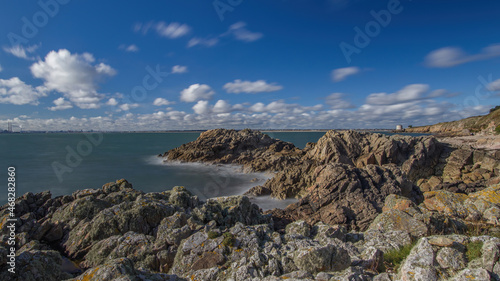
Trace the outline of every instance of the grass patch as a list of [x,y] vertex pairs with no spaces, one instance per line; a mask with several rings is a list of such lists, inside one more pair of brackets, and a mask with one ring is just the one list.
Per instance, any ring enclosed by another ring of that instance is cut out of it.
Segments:
[[224,246],[228,246],[233,247],[236,241],[236,240],[233,234],[229,232],[227,232],[223,234],[224,238],[222,242],[222,243]]
[[220,236],[221,235],[217,232],[213,231],[209,231],[207,234],[208,238],[210,239],[214,239]]
[[467,244],[467,250],[466,255],[468,259],[469,262],[481,256],[481,252],[483,244],[483,242],[479,241],[475,241],[477,242],[471,242]]
[[397,249],[391,250],[385,253],[384,254],[384,261],[383,265],[379,268],[378,269],[379,272],[397,272],[400,266],[403,261],[410,253],[412,248],[416,245],[416,241],[413,241],[412,243],[404,246],[399,249]]

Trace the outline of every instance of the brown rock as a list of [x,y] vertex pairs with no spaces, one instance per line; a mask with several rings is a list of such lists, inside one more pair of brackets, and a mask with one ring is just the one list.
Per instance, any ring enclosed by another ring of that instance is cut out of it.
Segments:
[[440,237],[437,237],[429,239],[429,244],[441,247],[451,247],[454,242],[454,241],[448,238],[442,236],[438,236]]
[[219,253],[215,252],[204,252],[202,256],[192,264],[191,269],[191,270],[195,271],[197,270],[211,268],[220,265],[224,264],[225,260],[225,257]]

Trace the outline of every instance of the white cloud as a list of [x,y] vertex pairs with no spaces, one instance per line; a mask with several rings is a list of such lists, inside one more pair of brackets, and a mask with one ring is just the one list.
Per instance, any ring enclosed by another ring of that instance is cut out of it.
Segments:
[[451,67],[470,62],[484,60],[500,56],[500,44],[494,44],[489,46],[482,49],[480,53],[472,55],[468,54],[460,48],[456,47],[446,47],[435,50],[429,53],[425,58],[425,64],[429,67],[444,68]]
[[157,32],[160,36],[168,38],[173,39],[181,37],[185,35],[190,31],[190,27],[188,25],[175,22],[173,22],[167,25],[165,22],[159,22],[156,26],[156,30]]
[[153,105],[158,106],[165,106],[170,105],[175,103],[170,101],[169,101],[163,98],[156,98],[153,103]]
[[491,91],[500,91],[500,79],[496,80],[492,82],[488,85],[488,89]]
[[183,90],[181,92],[180,100],[186,102],[195,102],[195,101],[211,99],[211,98],[215,93],[211,88],[211,87],[205,84],[194,84]]
[[429,91],[429,85],[423,84],[412,84],[407,86],[395,93],[388,94],[386,93],[374,93],[369,95],[366,100],[366,104],[377,105],[392,105],[404,102],[408,102],[423,99],[426,97],[423,95]]
[[172,73],[184,73],[188,72],[188,70],[187,66],[176,65],[172,67]]
[[71,102],[67,101],[62,97],[61,97],[57,99],[52,102],[56,105],[53,107],[49,107],[48,109],[52,111],[63,110],[73,108]]
[[212,47],[218,44],[219,40],[218,38],[209,38],[205,39],[196,37],[191,39],[190,39],[187,45],[188,49],[197,45],[202,45],[206,47]]
[[138,46],[134,44],[128,45],[123,44],[119,46],[119,49],[124,50],[127,52],[138,52],[139,50]]
[[226,37],[231,37],[236,40],[244,42],[253,42],[258,40],[262,38],[264,34],[257,32],[252,32],[246,29],[246,23],[242,22],[237,22],[229,27],[227,31],[217,36],[213,37],[214,36],[205,38],[195,37],[189,40],[187,47],[190,48],[195,46],[200,45],[207,47],[212,47],[218,44],[221,38]]
[[223,100],[218,100],[214,106],[212,110],[215,113],[228,113],[232,111],[232,106],[227,102]]
[[105,96],[97,92],[97,85],[100,80],[106,77],[115,75],[116,71],[108,65],[101,63],[94,65],[95,58],[90,53],[76,54],[71,54],[67,49],[62,49],[58,51],[52,51],[48,53],[44,60],[40,60],[31,66],[31,71],[36,78],[40,78],[44,80],[44,86],[49,90],[54,90],[63,93],[66,98],[77,106],[84,109],[100,108],[100,102]]
[[118,101],[114,98],[110,98],[106,103],[106,105],[113,106],[114,106],[118,105]]
[[47,96],[43,88],[44,87],[34,88],[31,86],[26,84],[17,77],[14,77],[7,80],[0,79],[0,103],[5,103],[19,105],[29,104],[34,105],[38,105],[39,103],[38,99],[41,97]]
[[245,42],[251,42],[256,41],[262,38],[264,34],[257,32],[252,32],[246,29],[246,23],[244,22],[238,22],[232,25],[231,25],[229,29],[223,36],[227,35],[231,35],[237,40]]
[[131,109],[139,107],[140,105],[136,103],[132,104],[121,104],[119,107],[120,110],[125,111],[129,111]]
[[28,60],[34,60],[35,58],[27,54],[29,54],[34,53],[39,47],[41,45],[34,45],[26,47],[26,48],[20,45],[16,45],[16,46],[9,47],[11,48],[5,47],[3,48],[5,52],[9,53],[19,58],[25,59]]
[[156,23],[152,21],[147,23],[136,23],[134,26],[134,32],[141,32],[144,36],[150,31],[148,30],[154,29],[158,35],[166,38],[173,39],[179,38],[189,33],[191,29],[188,25],[179,23],[177,22],[173,22],[168,24],[162,21]]
[[263,80],[259,80],[254,82],[248,81],[244,81],[237,79],[233,82],[226,83],[223,87],[228,93],[236,93],[234,94],[243,93],[252,93],[252,94],[264,92],[269,92],[278,91],[284,88],[283,87],[274,83],[270,84]]
[[199,100],[192,108],[193,110],[196,114],[203,115],[209,114],[211,111],[208,101],[203,100]]
[[353,106],[350,102],[344,100],[343,98],[344,94],[340,93],[333,93],[328,96],[327,96],[325,100],[326,104],[331,105],[329,106],[333,109],[345,109],[354,108],[354,104]]
[[354,67],[339,68],[332,71],[332,78],[334,82],[339,82],[344,80],[348,77],[359,73],[361,72],[361,68],[357,67],[352,66]]

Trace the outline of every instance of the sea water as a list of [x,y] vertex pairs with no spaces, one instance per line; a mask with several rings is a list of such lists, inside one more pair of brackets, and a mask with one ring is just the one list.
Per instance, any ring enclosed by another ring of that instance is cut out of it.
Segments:
[[[171,189],[175,186],[184,186],[202,200],[220,196],[241,195],[252,187],[264,184],[271,174],[257,173],[246,174],[239,171],[238,167],[226,165],[211,165],[195,163],[184,164],[174,163],[164,163],[158,155],[183,144],[194,140],[201,134],[196,132],[171,132],[167,133],[105,133],[101,134],[67,133],[33,134],[0,134],[0,174],[4,176],[4,189],[0,191],[0,205],[7,203],[7,171],[9,167],[16,167],[16,198],[27,192],[38,193],[49,189],[53,196],[67,195],[77,190],[91,188],[100,188],[103,184],[124,178],[130,182],[135,189],[147,192],[159,192]],[[274,138],[291,142],[300,148],[304,148],[308,142],[317,142],[326,132],[264,132]],[[264,209],[286,206],[295,200],[275,200],[267,197],[251,199]]]
[[[75,190],[91,188],[100,188],[103,184],[124,178],[130,182],[135,189],[147,192],[159,192],[171,189],[175,186],[184,186],[203,200],[209,198],[242,194],[254,186],[261,185],[269,178],[269,174],[261,173],[244,174],[238,171],[238,167],[218,165],[165,163],[157,155],[198,138],[199,133],[191,132],[182,132],[178,133],[115,133],[91,134],[95,141],[91,142],[87,135],[82,133],[18,134],[0,134],[0,167],[7,183],[7,167],[16,167],[16,198],[27,192],[38,193],[49,189],[54,196],[71,194]],[[276,138],[293,142],[302,149],[307,142],[316,142],[325,132],[273,132],[268,134]],[[266,201],[264,197],[254,201],[265,207],[285,207],[290,201]],[[4,192],[0,190],[0,204],[5,204],[7,200],[7,189],[5,184]]]

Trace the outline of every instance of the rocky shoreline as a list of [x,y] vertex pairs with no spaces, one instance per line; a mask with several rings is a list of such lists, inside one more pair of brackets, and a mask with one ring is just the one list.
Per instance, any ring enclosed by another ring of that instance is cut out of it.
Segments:
[[[166,161],[201,162],[217,164],[239,164],[247,171],[270,172],[274,176],[263,185],[249,191],[248,196],[270,195],[280,199],[296,197],[300,200],[286,208],[263,212],[245,196],[220,197],[202,201],[182,187],[175,187],[170,191],[147,193],[136,190],[125,179],[106,184],[102,188],[82,190],[69,195],[52,198],[50,192],[23,195],[15,200],[17,223],[16,275],[7,272],[8,233],[5,228],[9,216],[7,205],[0,208],[1,239],[0,246],[0,280],[7,280],[328,280],[500,280],[500,151],[476,149],[441,142],[433,137],[388,136],[350,131],[329,131],[316,143],[310,143],[303,149],[252,130],[233,131],[220,129],[203,132],[197,140],[162,154]],[[399,262],[393,260],[392,255],[400,254],[405,249],[409,250]]]

